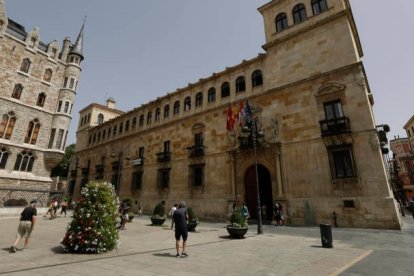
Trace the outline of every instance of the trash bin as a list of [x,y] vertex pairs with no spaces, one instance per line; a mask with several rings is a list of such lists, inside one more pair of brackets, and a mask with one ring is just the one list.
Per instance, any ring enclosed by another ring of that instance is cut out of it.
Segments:
[[332,242],[332,228],[330,224],[320,224],[320,231],[321,237],[322,247],[327,248],[331,248],[333,247]]

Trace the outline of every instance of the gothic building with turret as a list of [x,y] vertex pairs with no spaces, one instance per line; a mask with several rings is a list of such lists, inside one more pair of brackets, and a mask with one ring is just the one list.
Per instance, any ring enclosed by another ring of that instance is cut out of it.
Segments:
[[76,162],[72,164],[70,176],[70,192],[76,200],[82,188],[89,180],[102,179],[113,183],[120,198],[129,197],[141,202],[148,214],[161,199],[169,205],[184,200],[195,210],[200,218],[225,219],[234,204],[246,203],[254,220],[260,215],[268,222],[272,217],[272,207],[276,201],[282,205],[287,223],[298,225],[317,225],[321,223],[335,223],[340,226],[399,229],[401,222],[386,176],[372,109],[374,102],[362,62],[363,52],[349,0],[272,0],[258,9],[264,18],[265,52],[256,57],[206,77],[125,113],[110,118],[96,108],[110,112],[97,105],[90,105],[82,111],[77,133]]
[[0,0],[0,129],[0,205],[13,205],[12,201],[28,201],[34,198],[38,199],[41,203],[46,204],[49,189],[52,181],[50,177],[51,169],[59,163],[63,157],[69,128],[72,117],[72,111],[81,71],[81,63],[84,58],[83,53],[83,25],[75,44],[68,38],[64,38],[62,48],[56,40],[46,44],[41,41],[39,28],[28,31],[20,24],[7,17],[4,0]]

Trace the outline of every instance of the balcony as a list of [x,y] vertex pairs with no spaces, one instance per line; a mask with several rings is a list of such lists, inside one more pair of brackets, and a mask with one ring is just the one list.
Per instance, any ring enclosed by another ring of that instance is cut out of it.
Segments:
[[84,167],[86,168],[81,168],[82,176],[87,176],[89,173],[89,167]]
[[189,152],[189,156],[191,157],[195,157],[204,156],[205,152],[204,154],[204,148],[206,148],[202,145],[198,145],[200,146],[196,146],[188,147],[187,149]]
[[120,167],[120,163],[119,161],[115,161],[111,163],[112,167],[112,171],[118,171]]
[[144,165],[144,157],[139,157],[141,158],[136,158],[131,161],[132,166],[140,166]]
[[97,164],[99,165],[95,165],[95,169],[96,173],[103,173],[104,171],[105,165],[103,164]]
[[157,161],[160,162],[169,162],[171,159],[171,152],[160,152],[156,154],[157,156]]
[[327,120],[323,120],[318,123],[320,123],[321,133],[322,136],[328,136],[340,134],[345,133],[350,133],[351,131],[349,118],[345,117],[340,117],[342,118],[338,118]]

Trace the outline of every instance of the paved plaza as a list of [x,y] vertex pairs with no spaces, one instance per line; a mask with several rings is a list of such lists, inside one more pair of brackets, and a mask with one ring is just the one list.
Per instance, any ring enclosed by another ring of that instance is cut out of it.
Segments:
[[411,216],[405,218],[405,225],[403,231],[391,231],[333,228],[334,248],[330,249],[322,248],[318,227],[276,227],[269,225],[263,225],[264,235],[256,235],[257,226],[252,224],[245,239],[237,240],[229,239],[223,222],[201,222],[194,233],[189,233],[188,248],[189,258],[175,258],[175,249],[174,232],[168,227],[169,221],[162,227],[152,227],[148,217],[139,218],[128,224],[126,230],[120,232],[120,248],[113,252],[97,255],[64,254],[58,244],[64,236],[70,217],[53,220],[40,216],[38,220],[29,249],[15,253],[9,253],[10,246],[14,240],[19,218],[0,218],[0,274],[13,275],[150,275],[394,275],[409,275],[413,273],[414,231],[414,221]]

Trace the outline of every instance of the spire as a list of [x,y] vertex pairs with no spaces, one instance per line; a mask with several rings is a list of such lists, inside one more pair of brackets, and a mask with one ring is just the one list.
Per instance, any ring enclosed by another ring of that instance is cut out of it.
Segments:
[[84,59],[83,52],[83,35],[84,31],[85,19],[84,21],[79,34],[77,38],[76,42],[72,49],[71,49],[69,54],[76,54],[80,56],[82,61]]
[[8,25],[7,24],[7,16],[5,7],[4,0],[0,0],[0,21],[2,21],[4,26]]

